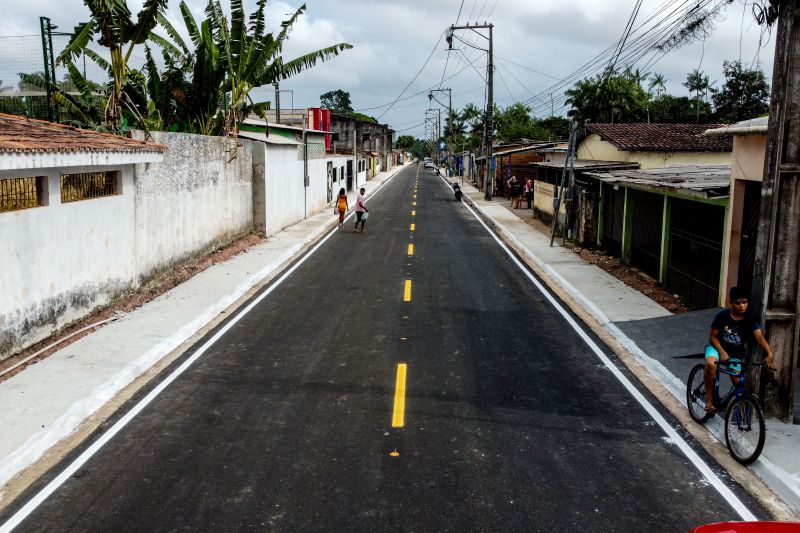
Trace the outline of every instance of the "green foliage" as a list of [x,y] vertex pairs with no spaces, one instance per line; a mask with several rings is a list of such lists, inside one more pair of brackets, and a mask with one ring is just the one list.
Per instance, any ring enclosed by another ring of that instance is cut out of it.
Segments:
[[565,92],[568,98],[565,102],[573,107],[567,114],[571,118],[580,122],[633,122],[641,120],[646,110],[648,95],[641,85],[646,76],[636,71],[631,71],[629,67],[625,72],[621,74],[614,70],[579,81],[575,86]]
[[552,137],[547,139],[558,140],[568,139],[570,134],[570,120],[563,117],[554,116],[538,120],[538,124],[543,128],[551,133]]
[[[650,101],[649,111],[650,121],[654,123],[697,123],[697,114],[696,101],[686,96],[676,96],[664,94]],[[699,123],[709,123],[715,120],[709,102],[701,101],[700,104]]]
[[745,69],[739,61],[727,62],[723,63],[723,70],[725,77],[725,83],[721,89],[712,96],[719,122],[731,123],[753,118],[767,114],[769,110],[769,85],[766,80],[763,71],[759,69]]
[[110,60],[106,63],[110,79],[104,116],[104,126],[113,131],[118,131],[123,123],[130,120],[143,124],[142,109],[142,85],[140,77],[132,73],[128,63],[136,45],[144,43],[168,3],[168,0],[145,0],[142,9],[134,20],[125,0],[84,0],[85,5],[89,8],[91,16],[90,21],[77,25],[68,45],[58,56],[58,62],[69,67],[75,59],[88,50],[88,46],[97,36],[99,44],[108,49]]
[[344,111],[342,112],[336,111],[336,115],[337,114],[351,118],[357,120],[365,122],[377,123],[377,120],[373,117],[358,112],[350,111]]
[[413,136],[409,135],[402,135],[397,138],[396,143],[396,147],[402,150],[406,150],[414,146],[416,140]]
[[422,160],[426,157],[431,157],[431,148],[428,143],[420,139],[415,139],[413,145],[409,150],[414,158]]
[[[285,62],[281,53],[292,27],[305,10],[305,4],[281,23],[281,30],[277,36],[267,32],[265,14],[266,0],[257,0],[255,11],[247,17],[243,9],[242,0],[231,0],[230,20],[225,14],[218,0],[209,0],[205,11],[206,17],[199,25],[183,0],[180,5],[186,31],[194,48],[192,52],[176,29],[162,16],[157,19],[168,37],[151,32],[150,39],[160,47],[166,65],[163,72],[159,71],[148,48],[147,55],[148,89],[151,96],[150,120],[162,129],[210,134],[221,132],[225,134],[235,134],[238,123],[252,113],[264,117],[269,106],[267,102],[254,102],[250,95],[254,88],[273,84],[312,67],[319,61],[325,61],[352,47],[348,44],[341,43],[308,53]],[[218,111],[225,103],[227,107],[224,114]]]
[[336,112],[353,112],[350,95],[349,92],[339,89],[340,90],[329,91],[321,95],[320,94],[321,107],[329,109]]

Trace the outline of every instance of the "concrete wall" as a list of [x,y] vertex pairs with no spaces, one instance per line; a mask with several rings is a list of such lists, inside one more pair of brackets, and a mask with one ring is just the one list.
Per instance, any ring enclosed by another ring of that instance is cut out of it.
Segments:
[[638,162],[642,169],[657,168],[663,168],[673,165],[698,165],[731,164],[731,152],[652,152],[638,151],[632,152],[619,150],[609,142],[601,140],[600,136],[596,134],[590,134],[577,148],[577,159],[586,160],[616,161],[627,162]]
[[0,177],[46,176],[47,186],[45,206],[0,214],[0,233],[3,243],[0,252],[0,360],[50,335],[53,331],[77,320],[130,288],[135,278],[135,253],[133,165],[103,167],[73,167],[68,170],[75,173],[104,170],[118,171],[121,194],[61,204],[60,198],[60,169],[41,169],[0,173]]
[[231,142],[226,138],[196,135],[153,132],[155,142],[169,145],[163,161],[157,164],[137,164],[135,173],[136,265],[140,281],[229,242],[253,229],[252,202],[253,142],[240,139],[235,159],[231,159]]
[[[47,176],[46,206],[36,208],[0,213],[0,233],[3,237],[0,261],[0,359],[5,358],[47,337],[59,329],[81,319],[161,272],[252,230],[252,151],[245,142],[238,150],[237,158],[231,160],[226,139],[183,134],[153,133],[155,141],[169,146],[161,162],[130,165],[82,166],[1,172],[0,177]],[[116,195],[61,204],[60,199],[60,174],[100,171],[117,171],[119,188]]]

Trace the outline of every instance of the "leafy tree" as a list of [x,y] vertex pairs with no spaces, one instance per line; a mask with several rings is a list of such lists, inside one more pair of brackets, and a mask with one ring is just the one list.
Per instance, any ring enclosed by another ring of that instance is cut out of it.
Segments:
[[333,111],[342,112],[353,112],[350,95],[349,92],[339,89],[340,90],[329,91],[321,95],[320,94],[321,107],[329,109]]
[[[654,123],[696,123],[697,119],[696,103],[692,98],[685,96],[676,96],[664,94],[650,101],[649,109],[650,121]],[[700,123],[709,123],[713,118],[711,106],[708,102],[700,101]]]
[[403,135],[398,137],[396,141],[396,148],[404,150],[411,148],[414,144],[416,140],[412,135]]
[[[88,45],[97,37],[100,45],[108,49],[110,61],[106,64],[110,79],[107,89],[107,100],[104,115],[105,126],[112,131],[119,131],[123,115],[123,109],[140,118],[143,85],[139,76],[133,75],[128,63],[136,46],[144,43],[157,23],[157,18],[166,7],[168,0],[145,0],[142,9],[134,20],[125,0],[84,0],[85,5],[90,9],[91,18],[89,22],[82,23],[75,27],[68,46],[58,55],[58,62],[69,67],[77,57],[85,52],[88,56]],[[77,83],[75,73],[78,69],[70,69],[71,79]]]
[[413,146],[409,150],[414,158],[421,160],[431,155],[431,151],[430,147],[428,143],[420,139],[415,139]]
[[769,112],[769,85],[766,80],[763,71],[759,69],[745,69],[739,61],[726,62],[722,63],[725,77],[725,82],[721,90],[712,96],[717,116],[719,121],[731,123],[764,115]]
[[568,139],[570,134],[570,122],[567,118],[554,116],[538,120],[538,124],[544,129],[551,133],[547,140],[564,139]]
[[639,82],[646,76],[637,71],[631,71],[627,68],[627,72],[621,74],[614,70],[607,70],[605,73],[581,80],[572,88],[566,91],[567,99],[566,103],[573,107],[566,115],[580,122],[634,122],[642,119],[646,112],[648,96]]
[[552,136],[551,132],[544,129],[533,118],[531,114],[531,108],[522,103],[518,102],[506,107],[499,112],[495,118],[495,123],[497,134],[497,138],[502,141],[508,141],[520,139],[546,139]]

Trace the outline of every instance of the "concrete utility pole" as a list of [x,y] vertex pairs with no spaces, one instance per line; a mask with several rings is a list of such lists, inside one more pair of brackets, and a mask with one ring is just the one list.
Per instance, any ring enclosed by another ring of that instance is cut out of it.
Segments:
[[[493,73],[494,69],[493,62],[493,24],[488,24],[468,24],[461,26],[451,26],[447,39],[448,44],[450,49],[452,49],[452,41],[455,30],[469,30],[473,31],[488,41],[487,86],[486,130],[486,141],[487,145],[486,162],[486,176],[485,199],[492,200],[492,193],[494,170],[492,167],[493,145]],[[488,29],[488,37],[477,31],[479,29]]]
[[429,100],[436,100],[440,105],[444,105],[436,99],[433,93],[438,92],[447,92],[449,97],[447,108],[448,108],[448,122],[449,138],[447,154],[450,164],[452,164],[453,158],[453,150],[452,148],[454,143],[453,124],[452,97],[452,89],[448,88],[443,89],[433,89],[429,94]]
[[276,118],[275,122],[280,124],[280,95],[279,82],[274,83],[275,96]]
[[779,10],[766,155],[761,197],[761,207],[753,281],[752,301],[760,310],[764,332],[776,356],[777,383],[767,385],[762,382],[763,400],[768,414],[791,420],[796,383],[796,374],[800,332],[800,271],[797,264],[800,251],[800,75],[800,0],[779,3]]

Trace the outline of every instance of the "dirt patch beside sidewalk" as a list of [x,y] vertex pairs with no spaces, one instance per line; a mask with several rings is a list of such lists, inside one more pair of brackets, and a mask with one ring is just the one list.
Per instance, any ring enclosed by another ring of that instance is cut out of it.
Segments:
[[47,347],[48,349],[12,371],[0,377],[1,382],[61,349],[102,327],[98,325],[76,334],[80,330],[101,322],[114,319],[118,314],[131,312],[215,264],[223,262],[255,245],[265,241],[261,235],[252,233],[245,236],[200,258],[175,268],[152,280],[148,283],[117,301],[76,323],[65,328],[14,356],[0,362],[0,372],[13,366],[27,357]]
[[[584,260],[599,267],[628,286],[635,289],[674,314],[687,312],[691,310],[681,302],[680,298],[664,288],[654,279],[637,268],[622,263],[619,259],[608,254],[601,250],[588,249],[568,242],[566,247],[577,254]],[[542,233],[549,235],[552,228],[531,216],[520,216],[521,220],[532,226]]]

